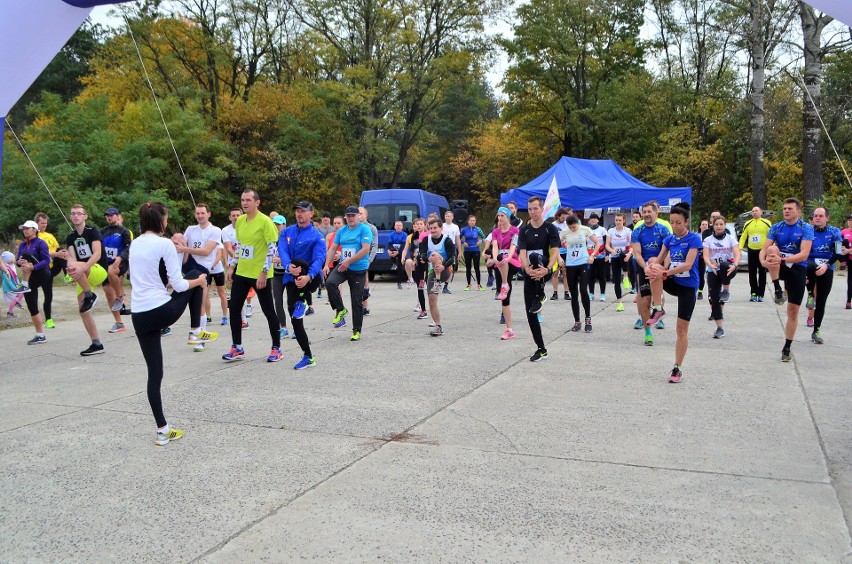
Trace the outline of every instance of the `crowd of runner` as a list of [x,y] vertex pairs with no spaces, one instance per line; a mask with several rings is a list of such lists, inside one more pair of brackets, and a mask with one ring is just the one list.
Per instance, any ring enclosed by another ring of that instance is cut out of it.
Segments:
[[[671,207],[668,221],[659,218],[660,206],[651,200],[630,216],[616,213],[611,229],[604,228],[593,212],[584,225],[571,208],[560,208],[551,222],[542,218],[544,202],[535,196],[527,202],[529,221],[523,223],[513,202],[498,209],[490,232],[483,232],[472,214],[460,230],[452,214],[396,220],[387,247],[398,288],[417,288],[416,319],[430,319],[429,334],[439,338],[444,332],[438,297],[449,292],[453,277],[464,266],[465,291],[492,291],[499,304],[502,341],[514,338],[512,292],[522,284],[524,313],[536,348],[528,359],[534,363],[548,358],[541,322],[541,311],[547,299],[570,301],[574,332],[592,332],[591,301],[606,301],[607,282],[612,282],[617,312],[625,311],[624,300],[632,295],[639,315],[633,327],[644,332],[644,345],[654,346],[654,329],[664,329],[666,295],[676,298],[676,342],[669,382],[680,383],[695,304],[707,295],[716,340],[724,337],[724,307],[743,252],[747,253],[751,302],[763,302],[768,284],[772,300],[788,309],[781,360],[789,362],[801,304],[805,301],[812,342],[823,345],[821,327],[837,261],[852,263],[852,214],[844,231],[832,226],[826,208],[816,208],[809,223],[801,217],[801,203],[792,197],[783,202],[783,219],[772,225],[755,206],[738,239],[718,211],[691,232],[691,206],[682,202]],[[361,341],[364,315],[369,315],[369,267],[378,252],[378,235],[364,208],[349,206],[341,217],[324,212],[316,219],[312,202],[300,201],[293,209],[293,224],[277,213],[262,214],[259,193],[246,189],[224,228],[212,225],[210,207],[200,202],[194,208],[196,223],[167,239],[168,209],[159,202],[143,203],[138,212],[140,233],[135,239],[118,208],[107,208],[104,228],[91,227],[85,207],[72,205],[69,215],[73,229],[62,245],[47,230],[49,218],[42,212],[20,226],[24,238],[15,253],[3,252],[0,268],[8,317],[26,305],[36,332],[29,345],[46,344],[46,330],[57,326],[52,318],[53,278],[64,272],[66,282],[75,282],[80,317],[91,342],[80,354],[85,357],[105,352],[92,312],[102,291],[114,319],[110,334],[127,331],[121,316],[129,314],[148,370],[147,394],[157,426],[156,444],[163,445],[182,436],[182,431],[170,427],[163,414],[160,386],[164,374],[161,340],[188,308],[191,319],[187,343],[200,353],[220,335],[207,327],[213,323],[210,287],[215,285],[221,311],[220,326],[230,329],[231,345],[221,358],[228,363],[246,359],[242,336],[253,314],[253,301],[259,305],[270,335],[269,363],[282,360],[281,339],[296,339],[302,354],[294,370],[317,365],[305,327],[305,317],[314,313],[312,298],[326,292],[334,328],[351,327],[350,341]],[[852,309],[852,277],[847,276],[846,309]],[[131,293],[129,305],[125,296],[125,279],[129,273]],[[344,302],[341,285],[348,286],[349,304]],[[404,221],[411,221],[411,233],[405,231]],[[482,262],[488,278],[483,286]]]

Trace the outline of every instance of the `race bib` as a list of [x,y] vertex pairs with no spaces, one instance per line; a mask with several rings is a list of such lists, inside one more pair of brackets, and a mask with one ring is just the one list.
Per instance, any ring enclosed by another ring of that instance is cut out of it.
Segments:
[[254,259],[254,246],[241,245],[239,249],[239,258],[242,259],[250,260]]
[[828,259],[822,258],[815,258],[814,260],[816,265],[819,266],[828,264]]
[[105,249],[107,258],[110,260],[114,260],[118,255],[119,253],[117,248],[110,247],[106,247]]
[[570,249],[569,253],[570,257],[575,259],[580,257],[581,255],[581,249],[575,247]]
[[85,241],[87,240],[80,238],[82,239],[76,239],[74,243],[77,255],[79,259],[87,259],[92,257],[92,251],[90,245]]
[[[690,276],[690,272],[688,269],[687,271],[679,273],[672,275],[675,277],[685,278]],[[672,261],[670,264],[670,270],[671,270],[680,266],[684,264],[683,262]]]
[[[789,253],[780,252],[780,256],[783,258],[786,258],[794,255],[791,254]],[[783,264],[788,267],[792,267],[792,264],[788,262],[784,262]]]
[[202,245],[201,241],[193,241],[192,246],[191,248],[196,249],[198,249],[202,247]]
[[348,260],[352,259],[355,255],[356,253],[356,249],[352,248],[343,248],[341,251],[341,260]]
[[762,241],[762,235],[760,234],[754,234],[749,237],[749,242],[752,244],[760,244]]

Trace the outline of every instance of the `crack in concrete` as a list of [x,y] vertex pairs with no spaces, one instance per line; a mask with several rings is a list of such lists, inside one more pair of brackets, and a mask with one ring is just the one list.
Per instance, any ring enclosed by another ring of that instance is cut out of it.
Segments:
[[510,437],[501,431],[489,421],[475,417],[469,414],[466,414],[448,407],[447,411],[461,417],[465,417],[487,425],[496,433],[505,439],[517,454],[521,454],[520,451]]

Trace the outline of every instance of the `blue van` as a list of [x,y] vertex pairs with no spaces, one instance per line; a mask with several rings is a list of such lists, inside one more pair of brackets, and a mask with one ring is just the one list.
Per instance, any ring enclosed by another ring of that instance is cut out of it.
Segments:
[[387,253],[387,244],[390,233],[394,230],[394,224],[398,219],[403,218],[405,231],[411,233],[413,220],[418,217],[426,218],[430,213],[437,213],[443,222],[444,213],[450,208],[445,197],[417,189],[396,188],[398,189],[380,189],[364,191],[361,196],[360,205],[368,210],[368,221],[376,226],[379,235],[378,252],[375,259],[369,269],[369,275],[371,279],[377,273],[386,273],[391,272],[392,261]]

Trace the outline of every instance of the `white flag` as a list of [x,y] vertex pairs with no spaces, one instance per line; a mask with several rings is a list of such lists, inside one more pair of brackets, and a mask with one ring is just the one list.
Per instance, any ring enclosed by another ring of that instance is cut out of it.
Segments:
[[557,185],[555,173],[554,175],[548,191],[544,205],[543,216],[541,217],[545,220],[556,215],[556,212],[561,206]]

